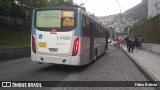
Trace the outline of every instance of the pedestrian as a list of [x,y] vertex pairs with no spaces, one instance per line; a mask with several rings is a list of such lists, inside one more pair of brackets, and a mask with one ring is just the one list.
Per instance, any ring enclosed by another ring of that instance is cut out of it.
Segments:
[[124,46],[125,48],[126,44],[125,40],[122,40],[122,46]]
[[135,49],[138,50],[139,48],[140,42],[139,44],[139,39],[138,34],[135,38]]
[[119,39],[117,39],[116,42],[116,48],[120,49],[121,40]]
[[129,38],[128,35],[125,39],[126,44],[127,48],[128,51],[129,47]]
[[141,35],[138,35],[138,49],[141,50],[142,50],[142,39]]
[[135,42],[134,36],[132,34],[129,38],[129,50],[128,48],[129,53],[132,52],[133,53]]

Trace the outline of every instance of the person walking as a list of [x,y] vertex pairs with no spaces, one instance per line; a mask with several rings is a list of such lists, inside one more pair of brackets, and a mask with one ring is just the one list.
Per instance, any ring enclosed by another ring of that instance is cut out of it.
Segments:
[[129,53],[132,52],[133,53],[135,42],[134,36],[132,34],[129,38],[129,50],[128,48]]
[[138,35],[138,49],[141,50],[142,50],[142,39],[141,35]]
[[116,47],[114,48],[120,49],[121,40],[119,39],[117,39],[116,42]]
[[129,47],[129,38],[128,35],[125,39],[126,44],[127,48],[128,51]]
[[139,44],[139,39],[138,34],[135,38],[135,49],[138,50],[139,48],[140,42]]

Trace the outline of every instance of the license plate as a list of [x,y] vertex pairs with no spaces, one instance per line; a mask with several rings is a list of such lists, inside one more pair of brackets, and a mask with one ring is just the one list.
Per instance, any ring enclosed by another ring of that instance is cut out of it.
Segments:
[[47,43],[45,42],[40,42],[38,43],[39,47],[44,48],[48,47],[47,46]]

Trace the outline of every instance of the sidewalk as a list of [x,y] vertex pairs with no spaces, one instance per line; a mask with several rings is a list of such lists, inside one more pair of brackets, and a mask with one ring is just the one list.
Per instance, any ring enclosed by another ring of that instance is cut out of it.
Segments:
[[132,58],[133,62],[144,72],[144,75],[145,73],[147,77],[148,76],[151,80],[156,81],[160,81],[160,55],[152,53],[153,52],[150,52],[142,50],[134,50],[134,53],[130,53],[128,52],[126,47],[122,47],[123,51],[131,58]]

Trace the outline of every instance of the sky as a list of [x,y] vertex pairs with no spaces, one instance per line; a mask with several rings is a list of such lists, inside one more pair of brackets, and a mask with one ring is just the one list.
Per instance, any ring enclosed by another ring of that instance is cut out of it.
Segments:
[[[87,12],[89,12],[95,14],[97,16],[106,16],[115,14],[120,13],[120,9],[119,5],[116,0],[73,0],[76,4],[81,5],[79,4],[84,3],[84,7],[86,7]],[[121,6],[121,9],[122,13],[127,10],[133,7],[141,2],[143,0],[118,0]]]

